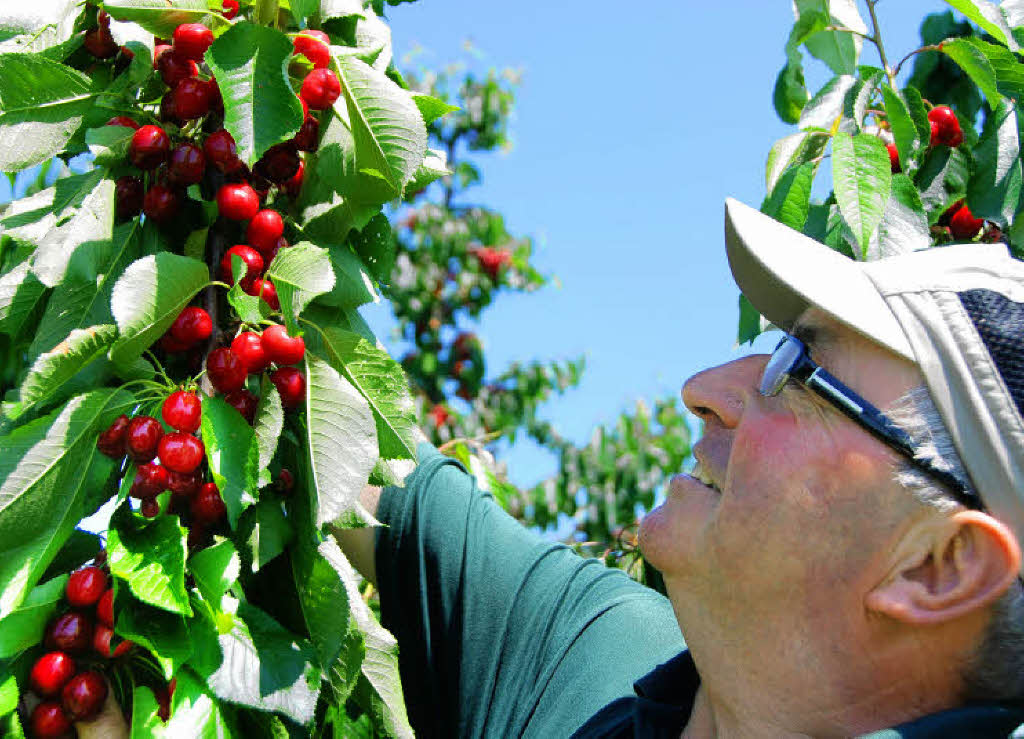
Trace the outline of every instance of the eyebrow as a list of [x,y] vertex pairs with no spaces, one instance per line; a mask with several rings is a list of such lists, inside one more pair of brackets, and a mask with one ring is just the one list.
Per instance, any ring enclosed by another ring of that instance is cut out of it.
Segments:
[[835,345],[837,341],[835,332],[824,326],[805,323],[798,323],[791,329],[790,334],[801,341],[809,350],[813,348],[819,352],[826,351]]

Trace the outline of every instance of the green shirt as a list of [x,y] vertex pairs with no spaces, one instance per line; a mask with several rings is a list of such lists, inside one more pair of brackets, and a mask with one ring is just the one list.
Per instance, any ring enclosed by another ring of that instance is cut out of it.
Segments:
[[[402,685],[411,722],[419,737],[570,737],[679,737],[700,681],[667,599],[597,560],[581,558],[565,546],[544,541],[505,513],[457,462],[422,444],[417,469],[406,479],[405,488],[386,488],[381,495],[377,518],[386,526],[377,531],[376,566],[383,624],[399,639]],[[1024,710],[995,707],[966,708],[935,715],[878,735],[914,737],[963,736],[968,725],[972,736],[1005,736],[1024,720]]]

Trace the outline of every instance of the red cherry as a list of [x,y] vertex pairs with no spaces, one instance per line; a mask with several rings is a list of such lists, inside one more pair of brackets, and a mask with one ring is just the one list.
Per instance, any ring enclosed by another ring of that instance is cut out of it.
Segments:
[[160,347],[166,352],[170,354],[182,353],[187,351],[192,347],[191,343],[182,342],[168,332],[163,335],[160,340]]
[[276,242],[283,235],[284,224],[282,217],[278,212],[272,209],[265,209],[259,211],[249,222],[246,232],[246,240],[249,245],[264,255],[270,251]]
[[224,17],[230,20],[236,16],[239,10],[239,4],[238,0],[223,0],[222,6]]
[[965,204],[957,210],[950,219],[950,231],[954,238],[961,240],[966,240],[971,239],[978,234],[984,225],[984,219],[976,219]]
[[172,50],[171,44],[163,43],[160,40],[155,38],[155,42],[153,56],[153,69],[159,69],[159,62],[160,58],[164,53]]
[[305,352],[305,344],[302,337],[290,337],[284,325],[273,325],[264,330],[261,336],[262,345],[267,357],[273,362],[279,365],[289,365],[297,363],[302,360]]
[[284,191],[292,197],[297,197],[301,189],[304,178],[304,162],[300,161],[299,168],[295,175],[281,186]]
[[315,69],[306,76],[301,86],[300,95],[310,108],[316,110],[324,110],[331,107],[340,95],[341,91],[340,81],[331,69]]
[[260,296],[269,306],[272,310],[276,311],[280,310],[280,304],[275,285],[269,281],[260,279],[255,279],[247,286],[243,286],[244,291],[248,294],[254,296]]
[[113,609],[112,605],[113,597],[113,588],[108,588],[103,594],[97,604],[96,611],[96,616],[99,622],[107,627],[112,628],[114,624]]
[[204,309],[190,305],[181,312],[169,329],[169,333],[179,342],[189,345],[208,339],[212,332],[212,319]]
[[305,379],[303,374],[298,370],[292,367],[282,367],[271,374],[271,379],[276,387],[281,398],[282,404],[285,409],[293,409],[301,405],[305,399]]
[[291,179],[297,172],[301,161],[293,143],[287,142],[270,147],[253,168],[261,176],[274,183],[284,183]]
[[190,434],[176,432],[167,434],[160,440],[158,453],[161,463],[170,470],[181,473],[190,473],[196,470],[204,458],[205,450],[202,441]]
[[[109,659],[121,657],[129,651],[134,646],[134,642],[127,640],[123,640],[112,650],[111,645],[112,638],[114,634],[111,628],[105,625],[100,624],[96,626],[93,641],[93,649],[104,658]],[[151,516],[146,516],[152,518],[159,513],[159,503],[154,500],[150,499],[143,502],[144,510],[150,502],[156,506],[156,512]],[[142,515],[146,515],[144,511]]]
[[100,435],[97,440],[97,447],[101,453],[114,459],[120,459],[126,455],[125,444],[126,434],[129,423],[127,415],[122,414],[103,432]]
[[202,179],[205,169],[205,157],[201,148],[191,143],[184,143],[177,146],[171,153],[168,168],[168,177],[171,182],[180,185],[189,185],[198,183]]
[[319,121],[314,117],[310,115],[305,118],[303,123],[298,132],[292,140],[295,147],[299,150],[309,152],[314,152],[318,149],[319,135]]
[[204,143],[204,152],[208,160],[218,169],[223,172],[233,171],[241,163],[237,155],[236,145],[231,134],[223,128],[209,135]]
[[247,373],[246,368],[242,360],[226,348],[220,347],[211,351],[207,357],[206,364],[207,373],[211,382],[218,391],[225,393],[240,389],[244,385]]
[[155,498],[145,498],[141,501],[140,510],[141,515],[147,518],[155,518],[160,512],[160,508],[159,501]]
[[170,48],[157,57],[157,67],[163,80],[168,87],[175,88],[181,81],[198,76],[198,68],[195,62],[183,56],[174,49]]
[[176,116],[183,120],[191,120],[199,118],[205,115],[210,111],[213,94],[212,88],[207,81],[196,78],[186,78],[179,83],[170,94],[173,96],[173,105]]
[[183,125],[184,121],[178,116],[175,106],[175,97],[171,94],[165,94],[161,100],[158,118],[165,123],[170,123],[179,126]]
[[489,275],[492,280],[496,280],[502,266],[509,264],[511,261],[511,255],[507,250],[498,248],[486,247],[479,247],[473,251],[485,273]]
[[963,132],[961,128],[957,127],[957,128],[952,135],[949,140],[949,146],[954,148],[959,146],[963,143],[964,137]]
[[282,468],[278,476],[279,485],[283,492],[288,492],[292,490],[294,485],[294,481],[293,476],[290,470],[286,468]]
[[169,474],[167,469],[163,466],[150,462],[138,466],[134,479],[129,491],[130,496],[144,500],[151,499],[157,496],[169,487]]
[[251,426],[254,422],[258,401],[256,397],[250,392],[244,388],[230,393],[224,396],[225,401],[242,415]]
[[162,417],[167,424],[178,431],[193,433],[199,428],[201,420],[201,400],[197,394],[180,390],[167,397],[162,406]]
[[219,190],[216,197],[219,213],[224,217],[231,220],[249,220],[256,215],[260,208],[259,197],[250,185],[245,183],[225,184]]
[[319,69],[325,68],[329,65],[330,59],[330,51],[328,45],[323,40],[316,38],[312,38],[312,34],[308,31],[304,31],[295,37],[293,42],[295,54],[304,56],[313,64],[314,68]]
[[125,175],[115,180],[115,210],[118,220],[125,220],[139,215],[143,209],[145,193],[144,185],[141,178],[129,175]]
[[66,587],[66,598],[72,606],[81,608],[95,605],[107,587],[107,577],[101,568],[93,566],[86,566],[72,573]]
[[66,715],[60,703],[52,700],[39,703],[32,712],[30,720],[33,736],[42,739],[48,739],[62,736],[71,731],[72,725],[70,718]]
[[45,654],[38,659],[32,668],[29,678],[32,689],[41,697],[53,697],[58,695],[65,683],[73,677],[76,671],[75,661],[62,651],[53,651]]
[[138,130],[141,126],[130,117],[119,115],[113,117],[107,121],[106,126],[120,126],[129,127]]
[[87,649],[91,642],[93,630],[93,623],[90,617],[77,611],[69,611],[56,619],[50,626],[46,637],[47,645],[55,649],[71,654],[77,654]]
[[114,41],[108,29],[100,27],[89,31],[85,35],[83,42],[84,48],[91,54],[98,59],[107,59],[116,55],[120,48]]
[[891,168],[891,172],[894,174],[902,171],[900,163],[898,149],[894,143],[888,143],[886,146],[888,152]]
[[87,720],[99,713],[106,699],[108,691],[106,682],[100,673],[94,670],[89,670],[80,673],[71,679],[64,687],[62,693],[62,704],[65,711],[70,718],[75,721]]
[[224,255],[220,263],[221,279],[230,284],[234,284],[233,271],[233,257],[237,256],[244,262],[246,269],[240,280],[243,287],[259,276],[264,268],[263,258],[256,250],[249,246],[240,244],[231,247]]
[[260,336],[254,332],[246,331],[235,337],[230,348],[231,352],[241,360],[249,374],[257,374],[269,367],[270,361],[265,354]]
[[203,482],[202,473],[198,470],[188,474],[185,474],[172,471],[168,471],[168,488],[175,494],[181,496],[190,497],[196,493]]
[[929,110],[928,117],[930,122],[937,125],[932,132],[932,144],[955,146],[953,142],[958,140],[962,142],[962,132],[959,121],[950,107],[941,105]]
[[170,140],[166,132],[158,126],[150,124],[141,127],[133,134],[128,151],[130,161],[136,166],[144,170],[154,169],[166,160],[170,149]]
[[143,205],[144,214],[158,223],[165,224],[173,220],[179,214],[182,197],[180,191],[174,188],[159,184],[151,186],[145,195]]
[[201,523],[214,523],[222,519],[226,513],[226,508],[218,487],[213,483],[205,483],[191,503],[191,515]]
[[211,30],[203,24],[195,23],[188,23],[177,26],[173,33],[173,49],[184,57],[199,62],[203,61],[205,52],[214,41],[214,36]]
[[439,428],[446,422],[449,417],[449,414],[446,408],[441,404],[435,404],[429,412],[429,414],[434,422],[435,428]]
[[150,416],[138,416],[130,420],[126,434],[126,451],[133,461],[137,463],[149,462],[156,456],[157,446],[163,434],[163,428],[157,420]]

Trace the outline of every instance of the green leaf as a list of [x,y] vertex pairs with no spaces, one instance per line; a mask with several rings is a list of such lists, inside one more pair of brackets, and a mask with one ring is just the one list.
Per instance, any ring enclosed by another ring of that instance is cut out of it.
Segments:
[[354,308],[369,302],[379,302],[379,296],[374,288],[373,281],[362,261],[352,251],[347,245],[331,244],[329,248],[330,258],[336,280],[332,290],[318,297],[317,304],[343,308]]
[[[835,74],[853,74],[856,70],[857,63],[863,42],[862,37],[845,31],[821,30],[810,34],[804,43],[811,55],[827,64]],[[800,18],[806,13],[813,13],[824,17],[829,25],[853,30],[865,35],[869,30],[860,15],[855,0],[796,0],[794,7]]]
[[[446,153],[440,150],[428,149],[423,162],[416,171],[406,187],[406,193],[415,194],[433,182],[452,173],[448,166]],[[469,164],[464,162],[461,164]]]
[[97,535],[76,528],[67,539],[42,576],[44,580],[53,578],[76,569],[96,556],[102,548],[102,542]]
[[[7,673],[3,665],[0,665],[0,718],[15,711],[17,707],[19,698],[19,693],[15,676]],[[0,721],[0,729],[4,726]]]
[[745,296],[741,294],[739,297],[739,316],[737,334],[737,344],[743,344],[750,343],[765,330],[764,325],[765,322],[761,315],[753,306]]
[[366,400],[353,385],[328,364],[306,352],[308,446],[313,482],[315,521],[317,526],[334,521],[344,514],[352,512],[369,524],[377,523],[359,501],[359,496],[378,457],[378,444],[375,418]]
[[135,132],[134,128],[127,126],[105,126],[89,129],[86,133],[85,139],[97,165],[111,167],[122,165],[127,161],[128,148]]
[[257,572],[267,563],[283,553],[294,537],[293,527],[283,513],[280,502],[271,497],[263,498],[244,512],[239,523],[239,540],[245,542],[244,554],[252,572]]
[[924,142],[930,141],[930,122],[928,118],[928,110],[919,91],[915,87],[909,86],[903,89],[903,96],[917,131],[919,141]]
[[373,218],[367,225],[357,232],[351,233],[349,239],[354,251],[368,268],[373,277],[380,282],[389,282],[394,267],[396,248],[396,244],[389,221],[384,214],[380,213]]
[[259,450],[253,429],[239,413],[220,397],[210,397],[203,400],[201,425],[202,437],[211,473],[225,503],[231,528],[235,527],[243,509],[256,501],[259,458]]
[[987,0],[946,0],[947,4],[959,11],[966,17],[1008,47],[1012,51],[1017,51],[1019,47],[1005,18],[997,5]]
[[177,685],[172,700],[171,716],[165,728],[165,734],[169,739],[175,737],[194,737],[198,739],[222,739],[226,737],[239,736],[229,723],[228,717],[203,681],[195,677],[190,670],[186,669],[176,674]]
[[42,641],[46,625],[64,601],[64,592],[69,577],[65,574],[33,588],[20,606],[0,621],[0,659],[13,657],[22,651],[38,644]]
[[916,127],[910,111],[899,92],[887,85],[883,85],[882,89],[886,113],[890,124],[901,163],[905,170],[909,164],[913,153],[919,142]]
[[0,276],[0,332],[16,338],[26,326],[26,322],[33,314],[37,306],[46,296],[47,288],[31,273],[31,260],[28,256]]
[[290,0],[289,4],[291,13],[296,22],[300,27],[304,27],[306,19],[311,16],[318,13],[320,8],[320,0]]
[[941,51],[951,58],[968,76],[979,88],[984,96],[993,104],[998,100],[1000,96],[998,91],[996,73],[988,59],[979,47],[964,38],[957,38],[944,42],[941,47]]
[[1001,100],[987,117],[980,141],[973,151],[976,166],[967,186],[967,205],[975,217],[993,221],[1004,230],[1008,228],[1020,205],[1022,177],[1020,130],[1021,122],[1016,107]]
[[253,427],[258,449],[258,468],[260,472],[269,468],[275,454],[284,425],[284,415],[280,396],[271,380],[265,375],[261,380],[260,397]]
[[[252,324],[258,324],[271,314],[272,310],[267,302],[260,297],[247,294],[243,289],[240,281],[236,279],[232,287],[228,290],[227,297],[229,303],[241,322]],[[243,262],[237,255],[232,257],[233,263]]]
[[158,715],[159,705],[154,694],[151,689],[140,684],[134,686],[132,693],[131,722],[129,739],[148,739],[165,736],[163,720]]
[[791,167],[807,162],[820,156],[829,140],[827,135],[816,132],[798,132],[778,140],[772,147],[769,153],[766,165],[766,190],[769,194],[774,190],[782,174]]
[[318,694],[319,676],[311,663],[313,653],[308,643],[295,637],[262,611],[246,603],[240,603],[233,631],[219,637],[224,656],[223,664],[209,679],[209,687],[220,699],[266,711],[277,711],[300,724],[308,724],[313,718]]
[[134,596],[142,602],[164,610],[185,615],[192,614],[184,582],[186,551],[186,531],[179,526],[177,517],[163,514],[151,520],[135,515],[126,501],[115,510],[111,518],[107,546],[110,569],[113,576],[125,581]]
[[104,0],[103,7],[115,20],[134,22],[155,36],[167,39],[172,38],[174,30],[180,25],[186,23],[200,23],[215,31],[227,25],[226,19],[218,12],[211,12],[209,4],[204,0]]
[[329,538],[319,545],[319,552],[339,575],[347,593],[352,615],[365,640],[366,654],[361,666],[362,674],[372,687],[385,727],[391,736],[412,738],[413,733],[406,713],[398,665],[398,645],[396,639],[380,625],[373,613],[360,595],[358,587],[359,578],[333,538]]
[[809,212],[811,190],[817,167],[815,162],[806,162],[789,169],[780,177],[777,184],[762,204],[760,211],[798,231],[802,231]]
[[882,141],[871,134],[861,134],[854,136],[841,132],[833,138],[833,176],[836,199],[844,219],[852,230],[862,255],[866,255],[869,243],[882,218],[890,194],[892,177],[888,154]]
[[835,77],[823,87],[815,95],[804,107],[798,123],[800,130],[817,130],[830,131],[842,116],[847,107],[847,99],[852,91],[855,95],[858,78],[850,75],[843,75]]
[[971,169],[969,156],[963,151],[963,147],[952,148],[946,147],[933,147],[928,152],[914,179],[922,201],[930,216],[929,221],[933,225],[950,204],[965,196],[967,184]]
[[363,5],[360,0],[320,0],[320,15],[322,20],[326,20],[330,18],[340,18],[352,16],[363,17],[364,13]]
[[46,160],[59,153],[79,128],[85,114],[94,102],[89,78],[78,71],[41,56],[30,54],[0,54],[0,140],[4,140],[4,146],[0,148],[0,171],[17,171]]
[[895,174],[892,179],[892,193],[887,205],[876,236],[872,241],[868,251],[868,259],[883,258],[929,247],[933,244],[927,216],[916,187],[911,179],[905,174]]
[[22,426],[0,439],[0,619],[10,613],[33,586],[81,518],[87,513],[87,504],[97,493],[92,487],[103,482],[113,469],[113,463],[95,449],[96,436],[118,415],[135,405],[134,396],[122,390],[104,389],[74,398],[62,409]]
[[240,572],[240,558],[230,540],[223,540],[194,554],[189,560],[189,569],[204,599],[215,607],[220,604],[223,597],[237,580]]
[[427,94],[413,93],[411,96],[421,115],[424,121],[427,125],[451,112],[455,112],[461,109],[457,106],[451,105],[445,101]]
[[[116,583],[114,599],[117,606],[114,632],[120,637],[128,639],[149,650],[156,658],[166,680],[170,680],[193,655],[194,647],[207,646],[196,642],[185,618],[180,614],[147,605],[131,597],[124,587]],[[220,655],[210,654],[206,657],[215,659]],[[193,624],[198,620],[192,619]]]
[[417,421],[414,404],[408,390],[408,383],[401,367],[386,351],[355,333],[330,325],[318,328],[319,337],[324,354],[333,367],[341,371],[346,379],[356,387],[369,404],[375,419],[380,456],[386,459],[416,459]]
[[286,35],[274,29],[240,21],[217,39],[207,52],[207,61],[216,77],[223,96],[225,111],[224,126],[234,138],[240,158],[251,166],[272,146],[293,137],[302,123],[302,106],[287,80],[287,64],[293,52],[293,45]]
[[[995,74],[996,86],[1002,95],[1019,102],[1024,100],[1024,69],[1014,54],[1002,46],[996,45],[977,38],[962,39],[964,44],[969,44],[980,50],[988,61]],[[994,107],[999,97],[994,95],[988,99],[990,104]]]
[[382,73],[353,57],[340,56],[334,58],[342,89],[342,96],[335,105],[336,112],[344,104],[354,140],[356,168],[360,172],[372,171],[386,184],[394,197],[398,196],[422,163],[426,153],[427,139],[425,124],[410,94]]
[[73,330],[66,340],[47,353],[40,355],[29,370],[19,389],[19,402],[12,407],[8,407],[6,415],[13,420],[19,418],[37,407],[67,398],[73,392],[72,381],[96,360],[102,358],[118,333],[112,324]]
[[59,61],[80,44],[80,39],[72,39],[77,13],[78,0],[57,0],[46,5],[44,12],[32,4],[8,4],[0,21],[0,38],[4,39],[0,45],[0,53],[35,53],[48,52],[47,57]]
[[208,284],[210,271],[204,262],[166,252],[162,252],[135,261],[126,269],[112,289],[111,309],[121,335],[110,351],[110,359],[120,366],[127,365],[137,358],[165,332],[196,293]]
[[[115,227],[112,240],[108,243],[95,242],[85,245],[76,252],[69,267],[69,276],[54,289],[52,298],[48,303],[28,352],[30,358],[51,350],[74,330],[96,325],[112,323],[114,319],[110,309],[110,299],[115,282],[130,262],[138,257],[140,247],[138,221],[134,220]],[[96,274],[91,279],[81,275],[87,270],[76,265],[79,260],[89,263]]]
[[328,251],[309,242],[301,242],[289,248],[279,250],[266,272],[266,279],[271,280],[276,288],[286,326],[291,334],[297,333],[297,318],[308,303],[317,296],[329,291],[334,287],[335,279]]

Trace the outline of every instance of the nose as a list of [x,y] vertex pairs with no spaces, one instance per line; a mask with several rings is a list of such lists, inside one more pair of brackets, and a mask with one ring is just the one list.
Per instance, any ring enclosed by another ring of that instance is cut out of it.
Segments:
[[707,424],[716,419],[727,428],[735,427],[739,422],[746,404],[753,393],[757,393],[764,368],[769,356],[761,354],[748,356],[701,372],[688,379],[682,389],[682,399],[687,408]]

